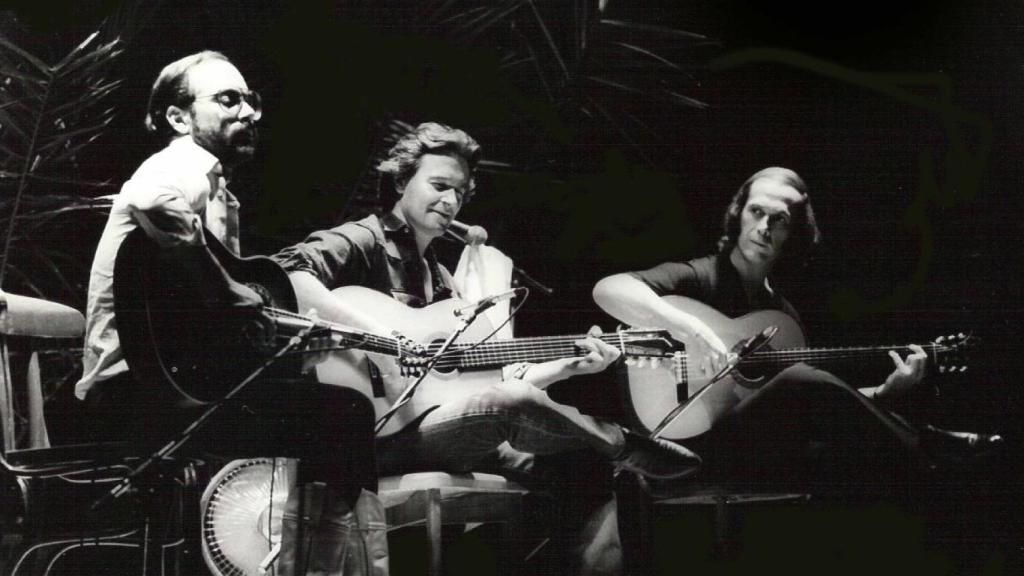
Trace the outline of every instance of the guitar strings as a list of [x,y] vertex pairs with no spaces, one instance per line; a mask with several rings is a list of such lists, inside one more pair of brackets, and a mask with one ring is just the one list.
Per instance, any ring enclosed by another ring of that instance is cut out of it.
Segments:
[[[488,340],[504,323],[485,338],[475,343],[457,343],[435,360],[434,367],[440,369],[483,367],[524,360],[545,361],[576,355],[579,349],[573,342],[588,336],[543,336],[498,340]],[[873,346],[867,347],[799,348],[755,352],[740,363],[746,366],[759,366],[806,361],[837,359],[851,359],[893,350],[905,350],[908,346]],[[376,352],[397,356],[401,348],[394,339],[363,332],[358,339],[344,335],[345,340],[359,340],[359,344]],[[303,315],[276,308],[267,308],[271,315],[308,322],[312,321]],[[921,346],[931,355],[957,347],[933,342]],[[601,340],[618,348],[621,341],[620,332],[596,336]],[[433,342],[425,346],[429,355],[434,356],[440,347],[440,342]],[[307,350],[310,353],[349,349],[345,347],[327,347]],[[680,361],[686,366],[687,354],[683,352],[678,354]],[[523,303],[521,302],[505,321],[507,323]],[[328,321],[329,326],[347,327]],[[672,357],[673,353],[665,353],[661,357]],[[645,356],[660,357],[652,353]],[[636,332],[652,332],[647,329]]]

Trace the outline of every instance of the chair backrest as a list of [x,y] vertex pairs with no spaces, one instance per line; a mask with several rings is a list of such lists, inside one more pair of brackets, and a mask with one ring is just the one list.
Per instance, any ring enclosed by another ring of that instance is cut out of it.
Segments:
[[[15,386],[11,376],[10,361],[7,343],[8,336],[25,336],[37,338],[73,338],[83,336],[85,323],[83,315],[77,310],[63,305],[34,298],[9,294],[0,291],[0,430],[3,436],[3,454],[21,447],[16,443],[18,414],[15,402]],[[29,449],[47,443],[42,411],[43,397],[37,359],[34,355],[29,362],[29,368],[25,378],[26,386],[26,414],[22,417],[29,425]]]

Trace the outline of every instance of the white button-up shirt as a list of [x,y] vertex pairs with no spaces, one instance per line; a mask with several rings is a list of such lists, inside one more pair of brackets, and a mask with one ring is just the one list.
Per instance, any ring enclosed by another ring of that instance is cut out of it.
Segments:
[[89,285],[85,342],[83,355],[84,375],[75,388],[76,397],[83,399],[94,384],[128,370],[119,341],[114,313],[113,278],[116,255],[125,237],[139,225],[162,247],[205,244],[203,233],[204,224],[232,253],[239,254],[238,221],[239,202],[226,188],[222,168],[217,158],[188,137],[180,137],[146,160],[123,186],[113,205],[92,265]]

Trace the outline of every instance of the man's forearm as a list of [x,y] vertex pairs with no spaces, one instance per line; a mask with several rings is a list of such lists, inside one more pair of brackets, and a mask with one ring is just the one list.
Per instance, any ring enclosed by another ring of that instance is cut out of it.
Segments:
[[387,335],[391,332],[392,328],[382,324],[370,315],[357,309],[337,297],[312,274],[305,271],[289,272],[289,277],[296,294],[300,312],[304,314],[315,308],[318,317],[380,335]]
[[650,287],[640,280],[628,274],[616,274],[599,281],[593,291],[593,298],[599,307],[616,319],[638,327],[659,328],[682,330],[691,335],[697,332],[705,332],[711,330],[701,320],[672,306],[661,299]]

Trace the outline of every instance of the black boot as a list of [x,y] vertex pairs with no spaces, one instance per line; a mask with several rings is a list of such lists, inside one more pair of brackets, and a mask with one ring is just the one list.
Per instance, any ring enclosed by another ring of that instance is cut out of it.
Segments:
[[989,453],[1003,445],[1003,438],[997,434],[986,434],[945,430],[926,424],[920,431],[920,449],[936,464],[958,464],[965,463],[976,457]]

